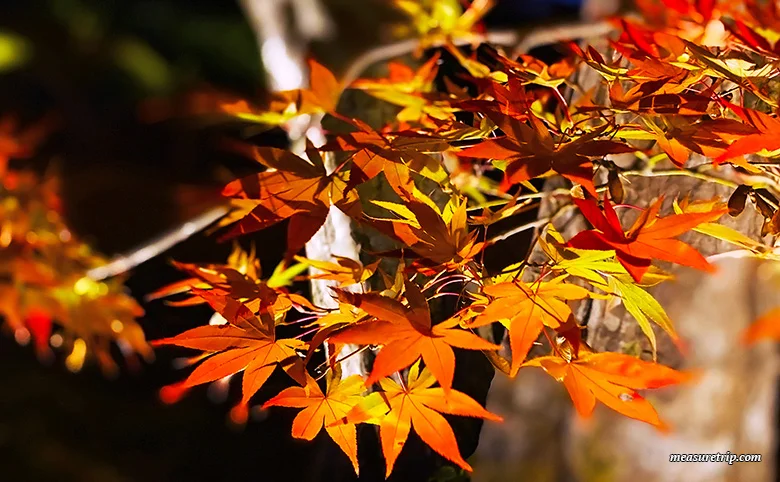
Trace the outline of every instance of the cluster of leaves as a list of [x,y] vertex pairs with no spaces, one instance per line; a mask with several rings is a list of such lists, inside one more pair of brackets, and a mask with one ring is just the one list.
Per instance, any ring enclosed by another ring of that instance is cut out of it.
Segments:
[[[282,125],[301,115],[328,115],[344,127],[318,148],[309,143],[303,156],[277,148],[253,147],[252,152],[263,171],[231,182],[224,190],[236,209],[222,221],[227,239],[287,221],[287,262],[297,259],[301,265],[282,265],[266,280],[253,254],[237,250],[226,265],[177,264],[192,278],[160,290],[155,296],[188,295],[176,304],[207,303],[219,314],[211,323],[154,343],[200,350],[192,362],[199,364],[184,382],[166,389],[172,400],[185,389],[243,372],[242,400],[233,413],[238,420],[246,418],[248,404],[278,367],[295,383],[263,404],[303,409],[293,421],[292,435],[310,441],[324,428],[357,468],[356,424],[377,424],[388,476],[412,428],[435,451],[465,469],[470,469],[443,414],[499,420],[467,395],[453,388],[455,349],[478,350],[509,377],[526,367],[539,367],[566,387],[580,415],[591,415],[597,400],[621,414],[664,428],[655,410],[638,391],[682,383],[689,375],[625,353],[595,352],[586,343],[572,305],[588,297],[622,303],[646,334],[655,356],[655,324],[677,341],[672,321],[646,289],[671,277],[665,270],[671,263],[712,272],[708,259],[677,237],[691,230],[720,239],[754,255],[772,259],[777,255],[762,243],[715,222],[724,214],[738,215],[751,199],[764,220],[763,235],[780,234],[776,179],[770,161],[780,148],[780,121],[777,117],[780,16],[773,2],[639,1],[645,20],[619,19],[607,53],[572,43],[565,58],[550,65],[527,55],[512,59],[490,45],[471,50],[456,47],[464,38],[480,43],[475,24],[490,2],[475,2],[463,12],[456,1],[400,2],[428,46],[438,46],[462,67],[458,77],[440,79],[438,54],[417,69],[392,62],[388,77],[342,85],[325,67],[311,61],[311,88],[278,93],[261,109],[243,101],[222,106],[223,112],[266,125]],[[563,208],[543,224],[525,261],[490,273],[482,257],[498,238],[488,236],[492,226],[526,212],[551,196],[568,197],[592,227],[566,239],[553,227]],[[396,249],[380,253],[364,251],[364,259],[309,260],[297,256],[334,210],[341,210],[361,229],[376,231],[394,241]],[[624,185],[632,176],[685,175],[737,188],[730,200],[672,200],[673,214],[661,215],[670,206],[661,199],[646,207],[624,204]],[[397,107],[397,116],[382,127],[337,112],[341,89],[358,89]],[[289,283],[307,264],[318,270],[309,277],[333,280],[337,308],[326,310],[289,291]],[[370,351],[376,355],[369,375],[342,376],[339,357],[357,344],[351,356]],[[572,188],[538,193],[532,181],[560,175]],[[432,316],[435,297],[457,300],[446,316]],[[602,79],[595,91],[577,83],[586,71]],[[500,325],[508,338],[508,354],[491,336]],[[633,224],[625,229],[616,208],[635,211]],[[326,362],[316,366],[312,361],[322,353]],[[724,178],[734,173],[740,183]]]
[[136,319],[144,313],[138,302],[124,291],[121,278],[99,283],[86,275],[90,269],[104,264],[108,261],[94,252],[69,231],[62,218],[55,177],[49,176],[42,179],[31,168],[13,169],[10,160],[29,158],[52,124],[48,119],[22,130],[17,130],[17,121],[8,116],[0,122],[0,313],[19,343],[32,341],[39,356],[44,359],[52,357],[51,345],[69,352],[65,363],[71,371],[79,371],[89,356],[94,356],[106,374],[111,374],[118,369],[111,354],[111,344],[116,342],[127,361],[136,366],[138,354],[150,361],[153,354]]

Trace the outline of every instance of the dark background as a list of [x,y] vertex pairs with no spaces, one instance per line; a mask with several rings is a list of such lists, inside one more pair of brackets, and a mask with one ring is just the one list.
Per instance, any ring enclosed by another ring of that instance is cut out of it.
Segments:
[[[13,113],[30,123],[50,113],[59,117],[59,127],[32,162],[38,169],[55,168],[61,177],[66,216],[73,231],[109,255],[122,252],[220,202],[218,192],[223,182],[248,169],[248,162],[220,148],[220,139],[238,132],[243,126],[212,119],[197,121],[177,119],[154,123],[141,121],[141,108],[150,98],[181,106],[184,93],[210,87],[255,100],[262,92],[262,71],[253,36],[236,2],[228,0],[70,0],[0,1],[0,34],[13,34],[22,40],[29,55],[24,65],[0,72],[0,114]],[[115,379],[107,379],[91,364],[78,374],[68,373],[60,358],[47,366],[38,361],[30,347],[19,347],[6,335],[0,339],[0,481],[274,481],[350,480],[351,466],[323,434],[313,443],[292,440],[288,432],[295,410],[276,409],[243,427],[231,426],[226,416],[231,403],[213,403],[206,388],[199,388],[173,407],[162,404],[157,397],[159,387],[182,379],[186,373],[172,367],[176,350],[158,350],[156,361],[133,373],[124,371]],[[386,32],[381,26],[395,16],[382,1],[331,0],[327,2],[340,31],[335,39],[314,46],[314,55],[338,73],[363,49],[379,43]],[[180,277],[167,260],[223,262],[231,247],[201,234],[133,270],[126,284],[136,299]],[[144,303],[146,314],[141,321],[149,339],[169,336],[205,322],[211,311],[198,308],[170,308],[159,302]],[[502,27],[521,25],[554,15],[575,16],[575,6],[508,0],[500,3],[487,24]],[[429,455],[413,436],[397,464],[393,480],[427,480],[443,462]],[[255,241],[264,267],[270,271],[282,257],[285,226],[277,226],[243,242]],[[364,480],[382,480],[383,468],[372,430],[361,431],[361,462]],[[258,396],[263,400],[287,384],[282,374],[274,377]],[[278,132],[260,135],[259,142],[280,143]],[[234,385],[227,400],[239,399]],[[440,481],[455,471],[438,471]],[[473,441],[462,447],[467,454]]]

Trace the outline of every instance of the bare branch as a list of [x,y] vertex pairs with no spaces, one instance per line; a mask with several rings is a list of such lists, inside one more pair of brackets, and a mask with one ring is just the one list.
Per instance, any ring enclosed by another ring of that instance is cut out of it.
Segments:
[[149,241],[127,253],[116,257],[106,265],[91,269],[87,273],[87,277],[97,281],[103,280],[126,272],[167,250],[208,226],[226,214],[230,208],[223,206],[218,206],[175,228]]

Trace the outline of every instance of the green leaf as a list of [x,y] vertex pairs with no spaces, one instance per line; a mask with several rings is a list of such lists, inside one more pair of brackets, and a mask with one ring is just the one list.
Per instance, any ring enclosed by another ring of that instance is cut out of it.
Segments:
[[300,275],[308,269],[308,265],[304,263],[297,263],[285,268],[285,262],[281,262],[276,267],[267,282],[268,288],[275,288],[292,285],[295,277]]
[[145,89],[152,92],[166,92],[173,87],[173,74],[167,60],[145,42],[136,38],[128,37],[118,40],[114,46],[114,57],[116,64]]
[[31,47],[28,41],[22,37],[12,33],[4,31],[0,31],[0,74],[22,66],[28,61],[31,56]]
[[657,300],[642,288],[631,281],[626,281],[617,276],[607,277],[608,289],[621,298],[625,308],[636,320],[644,334],[648,337],[653,351],[653,359],[656,360],[657,350],[657,341],[650,322],[654,322],[670,335],[675,342],[679,339],[671,320]]

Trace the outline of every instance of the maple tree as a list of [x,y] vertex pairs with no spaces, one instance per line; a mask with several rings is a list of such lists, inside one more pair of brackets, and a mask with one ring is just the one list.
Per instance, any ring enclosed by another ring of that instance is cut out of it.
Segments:
[[[223,190],[233,209],[218,223],[225,240],[287,222],[286,257],[266,279],[254,252],[236,247],[225,264],[173,263],[190,278],[162,287],[148,297],[180,306],[207,303],[217,315],[211,323],[151,343],[156,347],[172,345],[201,352],[189,360],[197,365],[184,381],[164,389],[164,398],[172,402],[191,387],[242,374],[242,397],[233,413],[235,421],[247,421],[248,405],[265,397],[265,382],[280,367],[294,384],[266,400],[262,407],[298,408],[291,436],[312,441],[323,429],[359,472],[357,430],[361,424],[376,425],[389,477],[412,429],[436,453],[469,471],[445,414],[500,421],[456,385],[456,350],[480,351],[500,371],[514,378],[520,370],[537,366],[565,386],[579,415],[590,416],[598,401],[614,411],[665,430],[666,424],[640,392],[689,381],[689,374],[657,363],[655,323],[675,342],[681,342],[672,321],[647,289],[672,278],[671,264],[712,272],[716,267],[680,236],[710,236],[756,257],[780,262],[775,245],[780,226],[776,165],[780,142],[777,91],[780,13],[757,2],[641,1],[642,20],[617,18],[609,55],[579,43],[569,43],[563,58],[550,64],[526,55],[514,59],[500,48],[477,48],[484,38],[477,24],[492,2],[475,0],[464,10],[457,1],[397,2],[411,16],[422,47],[438,50],[417,69],[392,62],[387,79],[359,79],[345,86],[321,64],[311,61],[311,88],[275,93],[261,108],[244,101],[222,103],[220,111],[252,123],[281,126],[300,116],[327,115],[335,126],[321,147],[309,142],[301,155],[279,148],[248,146],[259,172],[231,181]],[[40,352],[48,351],[53,319],[63,327],[73,346],[88,344],[108,367],[107,341],[120,340],[145,357],[151,352],[134,320],[141,308],[118,290],[122,280],[93,281],[83,273],[101,260],[80,253],[58,218],[49,216],[44,227],[34,225],[34,211],[53,208],[46,189],[31,188],[29,179],[7,170],[7,159],[27,156],[26,143],[35,143],[34,129],[6,142],[12,122],[0,124],[0,174],[2,178],[2,269],[12,281],[0,285],[1,311],[11,328],[29,330]],[[595,352],[588,344],[575,304],[590,297],[623,304],[646,336],[654,359],[646,361],[623,352]],[[392,249],[363,249],[361,261],[337,256],[334,261],[305,258],[301,252],[335,208],[345,213],[359,230],[378,232]],[[729,199],[658,199],[644,207],[625,203],[626,186],[634,176],[686,176],[731,187]],[[552,198],[564,199],[566,205],[538,224],[528,254],[521,262],[491,269],[483,258],[506,233],[493,237],[494,225],[514,220]],[[343,90],[360,90],[397,108],[386,125],[371,125],[338,112]],[[329,279],[337,308],[320,307],[295,291],[295,281]],[[752,208],[764,219],[760,241],[717,222],[721,217],[737,215]],[[772,310],[744,335],[747,342],[780,337],[778,310]],[[368,374],[341,374],[345,345],[358,346],[350,356],[372,355]],[[566,210],[578,212],[590,227],[562,234],[556,222]],[[578,84],[582,71],[598,76],[603,96]],[[457,65],[454,77],[438,72],[444,52]],[[47,267],[64,257],[72,266],[55,275]],[[565,188],[539,190],[542,181],[552,179]],[[435,306],[441,297],[454,302],[443,308]]]

